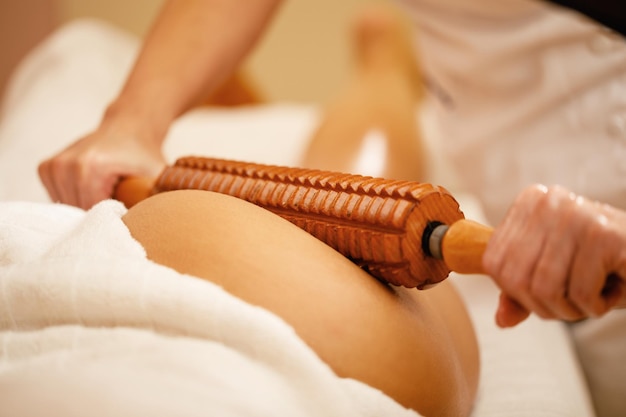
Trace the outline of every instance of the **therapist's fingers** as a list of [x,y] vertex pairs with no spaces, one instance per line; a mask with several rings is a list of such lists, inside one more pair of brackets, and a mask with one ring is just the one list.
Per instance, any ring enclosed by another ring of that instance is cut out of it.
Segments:
[[[499,324],[503,326],[515,325],[524,317],[523,310],[531,311],[543,318],[574,320],[601,315],[618,305],[626,305],[626,244],[626,213],[616,209],[580,197],[560,187],[545,189],[530,187],[516,202],[501,225],[497,229],[487,248],[484,261],[486,272],[493,276],[503,292],[496,317]],[[488,256],[496,255],[504,258],[489,262]],[[489,254],[491,243],[502,245]],[[495,265],[501,267],[491,269]]]
[[[518,250],[516,245],[511,245],[507,257],[508,261],[498,275],[496,281],[503,292],[507,294],[519,304],[526,309],[531,311],[543,318],[554,318],[554,314],[552,310],[537,294],[538,290],[535,284],[535,268],[537,260],[544,245],[533,245],[532,232],[529,236],[520,239],[518,243],[520,246]],[[542,236],[537,235],[541,240]]]
[[[542,186],[537,186],[523,191],[518,197],[507,213],[503,221],[494,231],[489,241],[483,256],[483,268],[496,279],[506,267],[508,262],[511,249],[519,241],[528,235],[528,230],[525,230],[525,226],[534,209],[535,201],[540,198],[543,191]],[[524,247],[523,249],[527,251],[532,251],[534,247]],[[524,256],[531,256],[527,252]],[[525,264],[521,267],[528,267]]]
[[558,198],[562,201],[553,202],[559,214],[550,221],[550,226],[544,225],[547,231],[541,252],[536,264],[531,281],[530,293],[535,302],[548,312],[543,318],[549,318],[573,321],[583,318],[584,314],[568,296],[568,288],[573,270],[573,260],[576,256],[580,244],[578,241],[581,225],[572,219],[576,216],[577,205],[572,200],[576,197],[570,194],[564,196],[559,194]]
[[[514,267],[511,263],[511,248],[518,246],[517,243],[525,238],[529,234],[520,225],[525,224],[530,214],[532,207],[527,204],[514,204],[509,210],[502,223],[494,231],[487,245],[482,261],[484,270],[499,284],[502,277],[513,275],[509,280],[514,281],[519,284],[517,277],[524,277],[529,275],[528,263],[518,263]],[[533,257],[532,252],[538,248],[534,247],[526,247],[520,246],[524,251],[517,256],[525,258]]]
[[123,170],[116,161],[108,158],[106,154],[101,155],[86,155],[81,159],[74,177],[71,182],[75,185],[77,191],[76,200],[76,205],[84,209],[88,209],[100,201],[110,198],[113,194],[115,184],[120,180]]
[[626,281],[620,275],[612,273],[606,279],[603,286],[602,291],[602,296],[606,303],[609,308],[615,308],[619,306],[620,302],[624,300],[624,296],[626,296]]
[[115,188],[120,179],[129,176],[145,176],[156,177],[161,171],[165,164],[165,160],[162,154],[159,142],[147,142],[128,135],[117,134],[113,135],[96,132],[79,140],[49,159],[41,163],[39,170],[40,176],[52,200],[88,209],[98,202],[112,197]]
[[52,175],[51,170],[51,166],[48,159],[39,164],[38,168],[38,172],[40,179],[44,186],[52,202],[60,201],[60,197],[55,185]]
[[525,308],[513,299],[504,293],[500,294],[498,307],[496,313],[496,323],[499,327],[506,328],[515,326],[527,319],[531,312]]
[[[75,180],[78,177],[81,170],[78,161],[67,158],[61,158],[58,169],[54,169],[57,188],[59,191],[61,199],[60,201],[66,204],[70,204],[82,208],[79,203],[79,195],[80,191]],[[54,164],[52,168],[56,168]]]
[[538,261],[543,250],[546,237],[546,231],[541,218],[537,217],[536,211],[544,203],[546,188],[541,186],[528,187],[522,192],[505,217],[501,225],[496,228],[493,235],[488,244],[483,259],[483,265],[486,273],[491,276],[501,289],[505,293],[526,309],[534,312],[542,317],[551,318],[553,313],[536,300],[532,294],[533,275]]
[[581,239],[582,243],[578,255],[574,261],[574,265],[568,290],[570,299],[589,316],[596,317],[603,315],[616,305],[622,297],[625,273],[623,249],[626,245],[623,227],[605,214],[604,206],[597,208],[588,202],[587,206],[589,219]]
[[39,169],[40,176],[53,201],[85,208],[80,203],[80,190],[78,186],[82,170],[79,160],[74,159],[71,151],[66,150],[55,156],[41,163]]
[[113,191],[113,187],[107,184],[117,183],[117,175],[107,176],[85,176],[80,178],[77,184],[77,196],[76,205],[84,209],[88,209],[99,202],[112,197]]
[[[501,303],[499,315],[504,318],[515,314],[509,313],[503,315],[502,311],[518,311],[511,307],[513,301],[521,308],[532,312],[545,319],[577,320],[589,316],[588,309],[584,309],[579,306],[580,300],[571,297],[571,285],[589,285],[590,282],[583,284],[585,277],[577,278],[580,274],[573,277],[573,273],[583,271],[574,264],[574,259],[579,259],[580,246],[589,240],[583,236],[589,221],[588,201],[580,198],[562,187],[547,187],[535,186],[527,189],[522,192],[489,243],[484,260],[485,268],[508,297],[509,301]],[[509,319],[506,324],[510,325],[516,321]],[[596,243],[596,249],[603,246]],[[614,247],[624,247],[617,243]],[[588,279],[590,273],[584,272]],[[489,255],[497,259],[490,260]]]
[[616,275],[603,273],[603,268],[589,260],[579,262],[577,271],[573,274],[569,288],[568,296],[572,301],[588,317],[599,317],[605,314],[611,309],[616,306],[622,297],[624,288],[624,281]]
[[54,157],[42,162],[39,167],[39,171],[40,177],[50,196],[52,201],[67,204],[77,205],[76,190],[73,184],[67,179],[72,176],[71,171],[73,169],[69,163],[65,158]]

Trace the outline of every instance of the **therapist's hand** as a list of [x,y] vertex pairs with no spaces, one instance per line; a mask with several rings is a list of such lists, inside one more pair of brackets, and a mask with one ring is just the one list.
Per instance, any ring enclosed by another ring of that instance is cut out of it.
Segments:
[[494,279],[502,291],[496,317],[497,324],[502,327],[514,326],[526,319],[531,312],[543,318],[573,321],[588,317],[599,317],[615,307],[626,305],[626,212],[577,196],[563,188],[536,185],[526,189],[519,195],[500,226],[496,228],[483,257],[483,265],[486,273]]
[[161,150],[160,141],[153,141],[121,129],[103,126],[97,130],[77,141],[56,155],[40,164],[39,175],[50,196],[52,201],[68,204],[87,209],[100,201],[111,197],[118,182],[123,178],[131,176],[143,176],[156,177],[161,171],[165,163]]

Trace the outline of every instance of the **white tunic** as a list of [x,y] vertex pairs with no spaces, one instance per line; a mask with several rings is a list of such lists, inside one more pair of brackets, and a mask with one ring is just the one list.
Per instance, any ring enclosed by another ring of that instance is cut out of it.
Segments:
[[417,43],[426,77],[438,104],[437,123],[444,150],[467,188],[480,198],[490,222],[496,224],[522,188],[533,183],[560,184],[580,194],[626,209],[626,43],[623,38],[578,13],[542,2],[527,0],[398,0],[414,20],[417,28]]
[[[436,106],[436,124],[441,145],[464,188],[478,196],[491,223],[497,225],[520,190],[531,183],[560,184],[579,194],[626,209],[626,43],[624,38],[576,12],[540,1],[524,0],[398,0],[416,23],[419,56]],[[572,334],[599,416],[626,416],[626,310],[615,310],[607,316],[571,326]]]

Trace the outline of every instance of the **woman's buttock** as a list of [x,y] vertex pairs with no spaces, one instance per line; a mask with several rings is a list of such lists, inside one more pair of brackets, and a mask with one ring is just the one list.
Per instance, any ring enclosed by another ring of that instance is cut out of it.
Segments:
[[215,282],[231,293],[250,303],[269,309],[292,325],[301,338],[340,376],[357,379],[379,389],[400,403],[425,415],[467,415],[474,400],[478,376],[478,355],[475,337],[465,309],[450,284],[444,283],[431,290],[421,291],[385,286],[338,253],[290,223],[258,207],[235,198],[204,191],[175,191],[154,196],[131,208],[123,218],[132,234],[144,247],[150,259],[185,273]]

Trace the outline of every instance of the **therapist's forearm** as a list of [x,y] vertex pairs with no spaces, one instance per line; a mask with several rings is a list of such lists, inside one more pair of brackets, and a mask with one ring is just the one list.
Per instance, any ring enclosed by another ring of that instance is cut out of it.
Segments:
[[148,129],[142,136],[161,141],[172,121],[200,101],[234,70],[256,43],[281,0],[169,0],[165,4],[147,37],[136,62],[120,94],[107,109],[103,123],[112,123],[123,127],[139,123],[144,126],[132,126],[127,130]]

